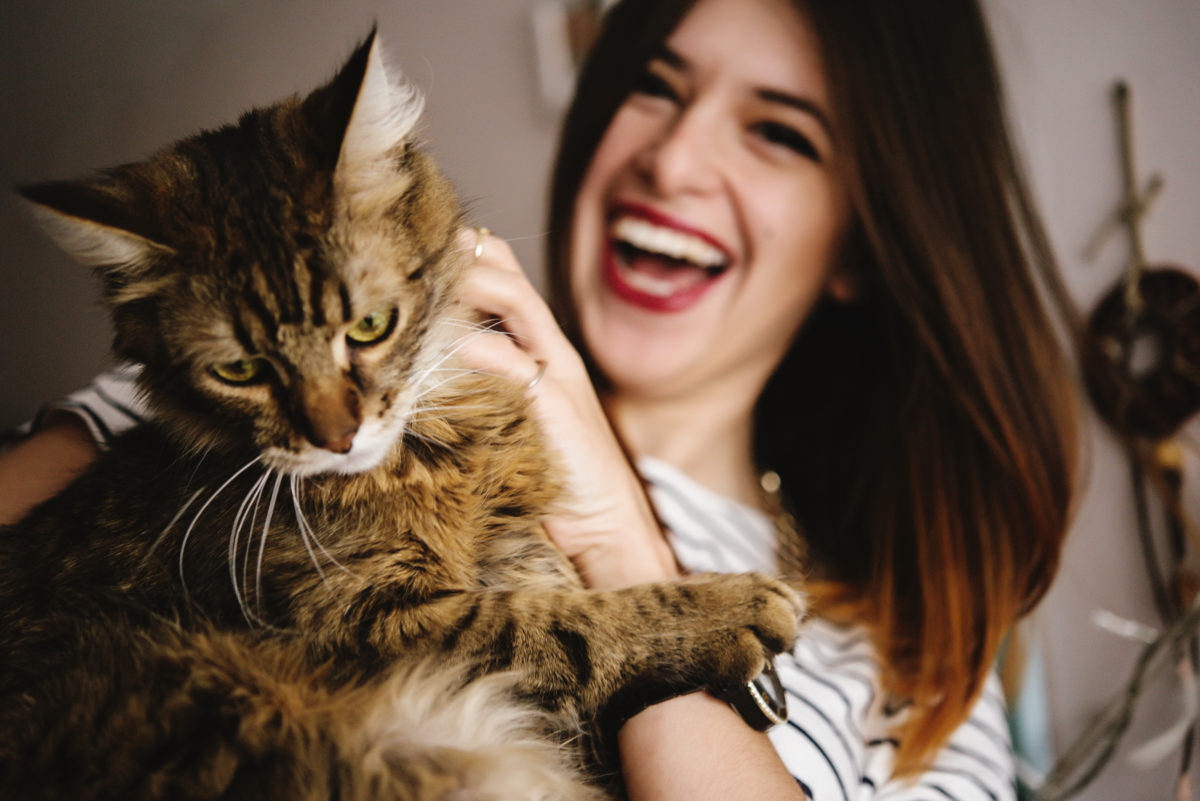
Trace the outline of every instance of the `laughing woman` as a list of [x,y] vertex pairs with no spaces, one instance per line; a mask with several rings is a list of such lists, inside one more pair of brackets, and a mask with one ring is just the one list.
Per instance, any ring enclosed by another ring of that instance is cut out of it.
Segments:
[[[699,694],[664,701],[627,720],[618,735],[624,775],[631,798],[1012,799],[1013,773],[998,685],[990,669],[1007,629],[1039,600],[1054,575],[1071,502],[1075,401],[1032,275],[1053,265],[1006,135],[999,81],[981,11],[969,0],[632,0],[616,5],[586,65],[564,129],[553,185],[549,258],[552,316],[501,239],[464,231],[463,244],[478,253],[462,301],[503,320],[508,335],[481,335],[466,356],[474,365],[525,381],[550,440],[569,470],[572,504],[546,526],[592,587],[603,588],[706,570],[796,570],[802,553],[816,616],[792,652],[777,661],[791,717],[766,735],[727,702]],[[61,414],[0,462],[6,493],[27,503],[49,491],[95,450]],[[91,420],[121,421],[118,377],[74,402]]]

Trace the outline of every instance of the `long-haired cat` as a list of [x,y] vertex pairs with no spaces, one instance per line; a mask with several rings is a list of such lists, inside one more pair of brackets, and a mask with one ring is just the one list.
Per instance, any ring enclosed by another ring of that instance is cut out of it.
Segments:
[[794,637],[799,601],[788,588],[761,576],[705,576],[608,592],[586,591],[537,523],[560,489],[519,387],[452,367],[455,348],[471,332],[452,300],[464,257],[454,243],[463,216],[452,190],[412,139],[421,101],[388,74],[372,35],[329,83],[306,96],[247,113],[235,124],[179,141],[149,159],[79,181],[49,183],[24,189],[66,248],[99,271],[115,326],[116,355],[142,365],[139,382],[155,421],[122,436],[88,473],[0,536],[0,796],[7,798],[146,799],[238,798],[343,799],[589,798],[594,777],[577,775],[576,742],[657,700],[701,687],[715,690],[747,680]]

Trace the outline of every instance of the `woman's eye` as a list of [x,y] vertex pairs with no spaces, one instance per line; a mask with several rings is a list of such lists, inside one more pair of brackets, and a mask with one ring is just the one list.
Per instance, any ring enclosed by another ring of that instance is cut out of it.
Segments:
[[373,344],[386,338],[393,330],[396,318],[396,310],[388,312],[380,311],[374,312],[361,319],[347,332],[346,337],[349,344],[353,346],[361,346]]
[[770,144],[784,147],[817,162],[821,161],[820,155],[810,139],[798,130],[786,124],[774,122],[764,122],[756,125],[756,131],[761,138]]
[[678,94],[665,78],[651,70],[647,70],[637,79],[631,92],[651,97],[662,98],[673,101],[678,99]]
[[210,366],[210,373],[224,382],[235,385],[244,385],[254,383],[265,377],[264,364],[261,359],[243,359]]

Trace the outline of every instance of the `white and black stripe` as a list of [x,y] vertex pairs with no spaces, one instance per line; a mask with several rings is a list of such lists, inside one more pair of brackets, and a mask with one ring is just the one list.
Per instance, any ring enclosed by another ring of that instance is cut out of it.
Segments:
[[140,367],[128,365],[107,372],[97,377],[91,385],[43,407],[32,422],[27,422],[4,435],[5,441],[16,441],[34,430],[50,417],[60,412],[76,415],[86,426],[94,440],[103,448],[107,447],[113,437],[145,421],[145,408],[137,393],[136,380]]

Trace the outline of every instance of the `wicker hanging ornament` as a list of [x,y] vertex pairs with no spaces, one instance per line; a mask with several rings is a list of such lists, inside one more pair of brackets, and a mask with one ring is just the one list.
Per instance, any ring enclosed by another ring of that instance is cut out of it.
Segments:
[[1097,411],[1120,433],[1159,440],[1171,435],[1200,409],[1200,281],[1177,266],[1146,264],[1139,226],[1150,197],[1163,183],[1156,175],[1151,181],[1152,191],[1139,195],[1135,175],[1128,87],[1121,82],[1116,87],[1126,199],[1120,216],[1129,230],[1133,257],[1123,279],[1107,293],[1089,317],[1082,357],[1085,382]]
[[1097,411],[1120,432],[1157,440],[1169,437],[1200,409],[1200,281],[1182,270],[1174,267],[1158,267],[1141,271],[1136,285],[1141,307],[1131,312],[1124,284],[1113,288],[1090,315],[1088,329],[1089,345],[1084,354],[1084,373],[1090,394]]

